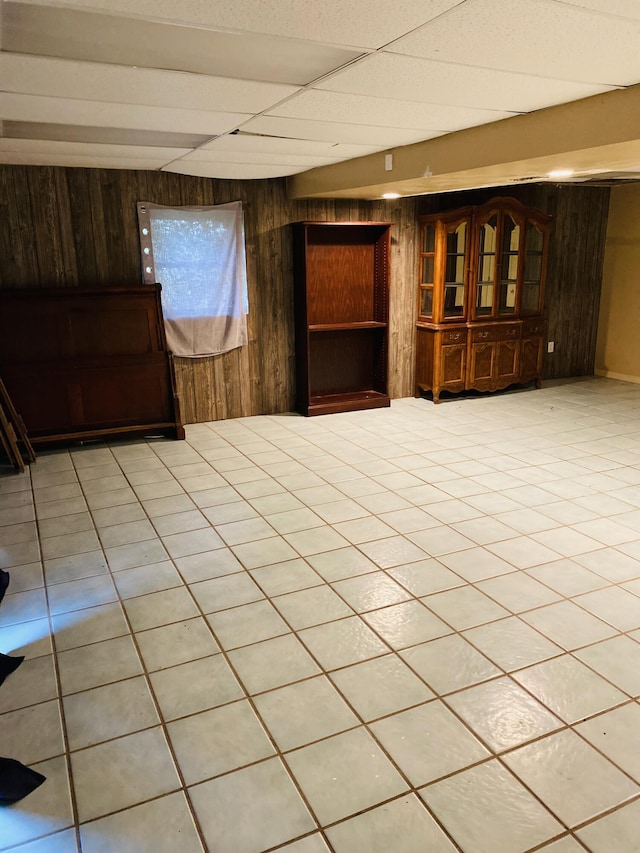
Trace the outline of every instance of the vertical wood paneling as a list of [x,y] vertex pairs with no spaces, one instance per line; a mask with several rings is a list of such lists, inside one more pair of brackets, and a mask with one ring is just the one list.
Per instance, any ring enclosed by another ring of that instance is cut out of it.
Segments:
[[63,282],[78,281],[78,274],[76,252],[71,214],[70,192],[64,174],[60,169],[53,172],[53,177],[57,207],[57,219],[59,224],[61,255],[63,268],[62,273]]
[[557,352],[545,359],[545,377],[589,374],[593,370],[599,294],[608,206],[607,188],[537,185],[373,202],[343,199],[288,200],[285,180],[223,181],[159,172],[0,166],[0,287],[84,286],[141,282],[136,201],[146,200],[169,205],[202,205],[241,200],[244,207],[250,311],[248,317],[248,345],[221,356],[199,359],[176,359],[177,384],[185,423],[292,410],[295,393],[291,221],[392,221],[388,388],[391,397],[412,396],[415,342],[415,295],[417,276],[417,215],[481,202],[497,194],[511,195],[554,215],[546,306],[550,338],[556,341]]
[[60,221],[57,208],[56,193],[53,170],[46,170],[40,175],[28,169],[27,178],[33,222],[35,254],[40,282],[48,282],[52,286],[64,285],[65,281],[65,274],[60,241]]
[[69,197],[70,230],[74,241],[76,260],[76,277],[69,278],[68,283],[72,284],[85,283],[90,284],[99,282],[97,263],[92,210],[88,178],[90,170],[82,169],[55,170],[60,172],[60,181],[66,184]]

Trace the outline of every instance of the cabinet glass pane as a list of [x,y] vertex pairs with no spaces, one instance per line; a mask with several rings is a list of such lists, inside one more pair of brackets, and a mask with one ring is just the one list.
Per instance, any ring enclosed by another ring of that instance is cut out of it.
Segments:
[[422,253],[433,253],[435,250],[435,225],[425,225],[423,233],[423,242]]
[[506,281],[516,281],[518,272],[518,257],[517,253],[513,254],[509,253],[503,253],[501,263],[501,280]]
[[433,284],[434,280],[434,257],[422,257],[422,275],[421,280],[423,284]]
[[524,282],[523,287],[522,303],[521,310],[523,314],[531,314],[539,312],[540,292],[540,286],[539,282]]
[[527,225],[526,238],[525,269],[524,274],[525,281],[532,283],[539,283],[542,276],[543,233],[534,225],[530,223]]
[[515,312],[516,294],[516,287],[518,272],[520,233],[520,226],[506,213],[503,220],[502,241],[502,249],[500,273],[499,304],[499,314],[511,314]]
[[495,277],[496,243],[497,217],[493,216],[488,222],[481,226],[479,234],[478,282],[493,282]]
[[464,285],[445,284],[445,294],[444,317],[458,317],[463,315],[464,311]]
[[526,252],[542,252],[543,248],[543,234],[533,223],[528,223],[526,231]]
[[478,284],[477,289],[476,311],[476,315],[489,315],[492,313],[493,293],[494,286],[491,282],[490,284]]
[[497,233],[497,216],[494,215],[479,228],[479,242],[478,267],[475,310],[476,316],[490,315],[492,312],[493,296],[496,267]]
[[517,253],[519,248],[520,234],[520,227],[509,215],[505,215],[503,222],[502,247],[502,251],[508,253]]
[[525,260],[525,269],[524,278],[528,281],[539,282],[541,278],[542,264],[542,254],[537,254],[527,253]]
[[465,251],[466,235],[466,223],[462,222],[455,231],[447,235],[447,254],[459,254],[464,255]]
[[495,255],[482,255],[479,257],[478,276],[478,282],[493,282],[495,275]]
[[445,278],[445,282],[448,284],[463,284],[464,280],[464,270],[465,260],[464,255],[460,256],[454,255],[447,255],[446,261]]
[[500,281],[499,314],[510,314],[515,312],[516,292],[516,283],[509,281]]
[[420,297],[421,297],[420,312],[420,316],[426,318],[431,318],[433,310],[433,288],[421,288]]

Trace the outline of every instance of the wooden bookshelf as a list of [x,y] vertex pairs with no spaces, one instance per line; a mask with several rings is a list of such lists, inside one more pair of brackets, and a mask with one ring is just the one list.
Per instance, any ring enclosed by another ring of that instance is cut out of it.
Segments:
[[294,224],[294,261],[296,333],[297,407],[306,416],[388,406],[390,402],[387,392],[387,350],[390,223],[372,222],[300,222]]

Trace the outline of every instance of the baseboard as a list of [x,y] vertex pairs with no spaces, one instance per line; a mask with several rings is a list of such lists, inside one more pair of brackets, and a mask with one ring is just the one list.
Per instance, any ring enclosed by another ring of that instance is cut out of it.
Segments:
[[615,372],[605,369],[600,369],[596,368],[594,371],[595,375],[622,381],[640,384],[640,376],[629,375]]

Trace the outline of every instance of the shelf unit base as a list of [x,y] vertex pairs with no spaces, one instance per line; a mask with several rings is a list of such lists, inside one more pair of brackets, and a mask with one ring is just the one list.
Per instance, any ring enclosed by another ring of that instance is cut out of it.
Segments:
[[311,397],[308,405],[299,409],[302,414],[309,416],[346,412],[377,408],[390,407],[390,399],[388,395],[371,390],[334,394]]

